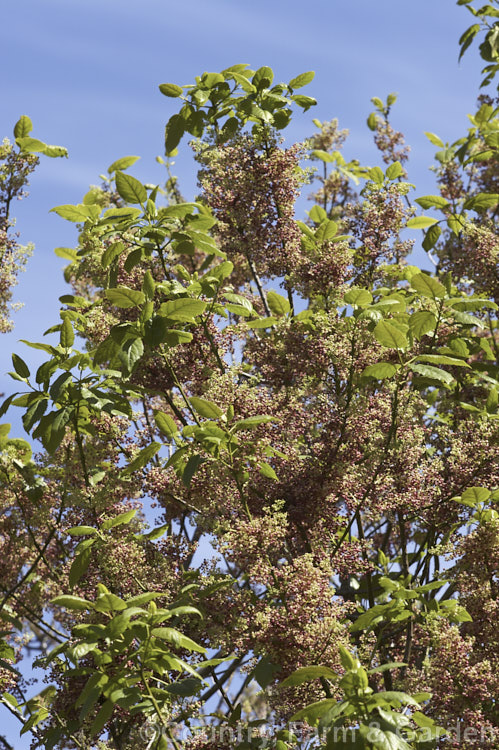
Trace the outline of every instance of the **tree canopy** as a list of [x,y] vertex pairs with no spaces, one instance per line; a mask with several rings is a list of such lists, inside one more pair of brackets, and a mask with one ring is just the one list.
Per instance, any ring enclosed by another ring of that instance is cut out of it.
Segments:
[[[498,212],[499,107],[490,93],[482,93],[464,136],[451,144],[427,132],[435,148],[436,194],[421,196],[411,182],[408,148],[391,121],[396,97],[375,98],[367,123],[385,167],[364,165],[341,155],[347,134],[336,121],[314,121],[316,130],[305,143],[284,143],[286,126],[317,103],[306,92],[315,75],[306,71],[286,83],[276,82],[272,69],[238,64],[216,73],[205,72],[188,85],[161,83],[160,93],[179,102],[165,129],[164,184],[142,183],[132,173],[137,156],[125,156],[109,166],[101,186],[92,186],[79,203],[56,206],[53,212],[76,225],[77,245],[55,251],[68,261],[59,319],[40,341],[23,341],[46,358],[33,372],[22,349],[11,354],[15,391],[5,397],[0,413],[21,409],[24,437],[11,436],[9,423],[0,425],[0,673],[2,710],[18,718],[21,733],[32,732],[32,748],[217,749],[234,748],[400,750],[498,748],[499,459]],[[0,150],[0,331],[9,330],[12,287],[29,254],[12,232],[11,201],[21,196],[40,157],[65,157],[65,149],[35,139],[30,118],[22,116]],[[482,86],[488,92],[499,69],[499,2],[476,9],[469,0],[459,0],[475,18],[460,40],[461,55],[476,40],[485,64]],[[187,202],[170,161],[189,139],[198,165],[198,196]],[[35,651],[47,685],[33,694],[23,672],[23,657]],[[427,252],[432,272],[410,264],[415,242]],[[302,220],[296,218],[296,200],[305,193],[312,203]]]

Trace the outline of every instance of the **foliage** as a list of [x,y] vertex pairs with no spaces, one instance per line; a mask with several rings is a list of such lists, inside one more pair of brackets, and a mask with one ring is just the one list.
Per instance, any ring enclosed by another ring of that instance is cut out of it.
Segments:
[[[346,161],[340,151],[347,134],[335,122],[314,122],[318,131],[305,143],[285,147],[280,135],[297,107],[307,111],[316,100],[297,91],[314,80],[311,72],[277,85],[271,69],[237,65],[218,73],[204,73],[191,85],[161,84],[160,92],[183,103],[165,126],[166,186],[144,184],[128,172],[138,157],[125,157],[110,165],[103,186],[90,188],[80,203],[52,209],[78,228],[78,247],[56,250],[70,262],[64,274],[73,291],[61,297],[60,319],[41,342],[23,342],[47,357],[34,373],[19,353],[11,355],[16,388],[0,409],[21,408],[24,431],[44,447],[34,458],[27,440],[9,437],[9,425],[0,425],[1,538],[0,671],[4,705],[33,736],[33,748],[205,748],[310,747],[403,750],[455,747],[460,732],[462,748],[495,748],[497,740],[499,498],[497,161],[499,150],[499,109],[482,95],[467,134],[451,145],[428,133],[435,146],[438,192],[413,199],[405,141],[389,122],[395,95],[374,99],[368,122],[385,168]],[[64,150],[31,138],[31,121],[23,116],[14,129],[18,151],[5,142],[2,153],[3,252],[20,264],[16,241],[7,238],[10,203],[37,162],[31,154],[64,155]],[[188,203],[181,196],[168,161],[188,132],[199,167],[199,197]],[[489,83],[495,74],[496,4],[476,10],[461,0],[487,28],[481,50]],[[49,684],[28,699],[20,662],[26,645],[36,650]],[[434,273],[406,262],[419,231]],[[316,187],[305,222],[295,219],[295,202],[309,181]],[[0,296],[4,315],[14,279],[8,265]],[[480,23],[461,37],[461,55],[481,30]]]

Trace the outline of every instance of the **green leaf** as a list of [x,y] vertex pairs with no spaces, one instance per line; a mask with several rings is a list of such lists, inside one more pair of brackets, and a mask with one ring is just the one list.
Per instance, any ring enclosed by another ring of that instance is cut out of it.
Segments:
[[409,228],[421,229],[424,228],[429,227],[437,223],[437,219],[427,216],[419,216],[411,218],[407,222],[406,227]]
[[75,584],[80,580],[87,570],[91,559],[92,552],[91,547],[87,547],[73,559],[69,573],[69,582],[70,588],[74,588]]
[[155,413],[154,418],[156,425],[162,434],[163,434],[169,438],[175,437],[178,433],[178,428],[175,422],[171,416],[160,411]]
[[121,611],[126,609],[126,604],[121,598],[108,591],[100,593],[94,603],[93,608],[98,612],[104,613],[114,611]]
[[452,317],[458,322],[464,325],[476,326],[480,328],[484,328],[484,323],[478,318],[474,316],[467,313],[456,310],[452,310]]
[[26,115],[22,115],[15,125],[14,128],[14,135],[16,139],[20,138],[24,138],[28,137],[33,128],[32,120]]
[[410,284],[415,289],[424,296],[434,299],[443,299],[446,295],[446,288],[437,280],[435,278],[424,273],[418,273],[411,277]]
[[255,73],[252,79],[252,83],[258,91],[270,87],[272,83],[274,74],[271,68],[267,66],[261,66]]
[[61,595],[51,600],[51,603],[57,606],[63,607],[67,609],[83,610],[87,610],[92,608],[92,603],[85,599],[76,596],[68,595]]
[[90,736],[94,736],[100,734],[103,728],[106,723],[111,717],[113,713],[114,709],[114,704],[111,700],[107,700],[101,707],[90,728],[89,731]]
[[479,193],[465,201],[464,208],[474,210],[478,212],[484,211],[488,209],[497,206],[499,202],[499,194],[491,193]]
[[246,325],[251,329],[269,328],[276,324],[279,320],[275,317],[270,316],[272,317],[260,318],[250,321],[246,321]]
[[113,243],[108,247],[107,247],[102,256],[101,261],[102,266],[106,268],[121,254],[125,251],[125,247],[122,241],[118,241]]
[[409,345],[405,334],[393,325],[383,320],[376,325],[373,332],[376,339],[379,343],[388,348],[399,349],[404,349]]
[[483,487],[471,487],[462,492],[461,498],[464,502],[473,504],[473,506],[477,506],[481,503],[489,499],[492,493],[487,489]]
[[436,326],[436,318],[434,314],[428,311],[419,311],[412,314],[408,321],[409,327],[415,338],[419,340],[427,333],[434,331]]
[[115,176],[116,182],[116,188],[118,193],[127,203],[136,204],[144,204],[147,199],[147,191],[140,181],[132,176],[121,171],[117,171]]
[[386,170],[386,176],[388,180],[392,181],[396,179],[404,174],[404,170],[402,166],[399,161],[395,161],[394,163],[389,166]]
[[165,150],[167,155],[171,155],[172,153],[177,147],[185,131],[185,120],[180,115],[176,114],[169,119],[165,129]]
[[446,371],[438,368],[427,365],[413,364],[410,366],[412,371],[426,378],[439,381],[449,385],[453,383],[454,379],[452,375]]
[[293,687],[315,679],[324,678],[331,680],[336,680],[339,676],[331,669],[324,666],[310,666],[306,667],[301,667],[294,672],[281,683],[280,683],[282,687]]
[[369,745],[374,750],[411,750],[411,747],[402,738],[400,734],[396,734],[388,730],[383,730],[374,725],[361,725],[359,729],[360,735],[365,738]]
[[137,456],[127,465],[123,471],[123,475],[128,475],[142,468],[154,457],[161,447],[160,443],[154,441],[141,450]]
[[437,224],[429,227],[425,234],[422,244],[423,249],[428,252],[433,248],[441,235],[442,231],[439,225]]
[[424,209],[427,209],[433,207],[442,208],[449,205],[449,201],[439,195],[427,195],[416,199],[414,201]]
[[367,173],[368,179],[377,184],[382,185],[384,181],[385,177],[380,167],[376,166],[377,167],[370,168]]
[[104,521],[101,526],[101,530],[108,530],[115,527],[128,524],[135,516],[137,512],[137,509],[132,509],[112,518]]
[[372,295],[370,291],[366,289],[356,288],[350,288],[344,296],[344,299],[347,304],[361,306],[365,306],[371,304],[373,299]]
[[27,365],[22,358],[17,355],[18,354],[12,353],[12,360],[15,371],[22,379],[27,379],[30,375],[30,371]]
[[273,314],[279,317],[283,316],[289,312],[291,308],[288,300],[273,290],[269,290],[267,293],[267,299],[268,305]]
[[75,526],[77,527],[72,527],[68,529],[67,533],[71,535],[79,536],[84,535],[94,535],[98,533],[96,529],[92,527],[86,526]]
[[321,222],[315,233],[315,238],[318,243],[322,243],[335,237],[337,233],[338,227],[337,222],[327,219]]
[[68,152],[66,148],[61,146],[51,145],[45,145],[43,152],[44,155],[51,158],[66,157],[68,156]]
[[332,708],[337,705],[337,700],[333,698],[315,702],[300,710],[291,717],[290,721],[296,721],[305,720],[310,726],[314,726],[322,716],[323,716]]
[[267,478],[278,481],[278,478],[274,470],[268,463],[264,462],[260,462],[259,467],[260,474]]
[[395,374],[399,366],[391,363],[384,362],[380,362],[375,364],[367,366],[362,373],[362,377],[371,377],[376,379],[381,380],[391,377]]
[[432,364],[439,365],[437,364],[446,365],[466,367],[471,367],[465,360],[455,357],[451,357],[447,355],[434,355],[428,354],[426,355],[418,355],[417,359],[419,363],[420,362],[426,362]]
[[28,137],[18,137],[16,141],[22,150],[28,153],[43,153],[48,145],[38,139],[27,136]]
[[197,413],[206,418],[211,419],[217,419],[222,416],[223,410],[219,406],[212,402],[199,397],[191,397],[189,401],[191,405]]
[[255,416],[246,418],[235,422],[232,428],[233,431],[236,431],[250,429],[264,423],[267,423],[272,421],[276,421],[276,417],[262,415],[260,416]]
[[122,171],[128,168],[138,161],[141,158],[137,156],[125,156],[113,162],[108,168],[107,173],[111,174],[116,171]]
[[145,302],[145,296],[142,291],[133,290],[125,286],[118,286],[118,287],[105,290],[105,296],[112,304],[120,308],[129,308],[139,306]]
[[193,477],[199,467],[203,462],[203,458],[199,454],[195,454],[197,455],[190,456],[182,472],[181,479],[184,486],[189,487]]
[[178,298],[161,304],[159,312],[161,316],[165,317],[171,320],[189,322],[194,320],[196,316],[204,312],[206,306],[206,302],[197,299],[189,298]]
[[78,258],[76,250],[72,248],[58,247],[54,249],[54,253],[59,257],[73,262],[77,261]]
[[201,653],[206,653],[206,649],[198,644],[188,637],[183,634],[179,631],[173,628],[163,627],[153,628],[151,632],[152,636],[165,640],[175,647],[177,648],[181,648]]
[[430,142],[434,145],[440,148],[444,148],[445,145],[443,141],[436,135],[430,132],[425,131],[424,135],[425,134]]
[[78,205],[72,205],[68,204],[55,207],[50,210],[62,218],[75,223],[85,223],[89,216],[87,207],[82,204]]
[[380,698],[387,703],[394,706],[396,708],[402,705],[411,705],[419,707],[419,702],[409,695],[407,693],[395,691],[384,691],[376,693],[376,696]]
[[183,92],[183,88],[175,84],[168,83],[164,83],[159,85],[159,89],[162,94],[168,97],[176,98],[181,96]]
[[315,75],[315,71],[309,71],[301,74],[290,80],[288,85],[292,90],[296,89],[301,88],[310,83],[314,79]]
[[74,342],[74,333],[72,325],[69,316],[65,315],[61,326],[60,335],[60,344],[62,348],[67,349],[71,348]]

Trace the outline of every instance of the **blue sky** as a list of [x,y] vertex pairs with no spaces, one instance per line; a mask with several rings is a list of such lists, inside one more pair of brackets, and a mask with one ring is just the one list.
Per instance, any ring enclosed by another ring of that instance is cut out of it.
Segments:
[[[293,0],[185,0],[178,4],[167,0],[29,0],[4,0],[2,10],[4,74],[2,84],[1,136],[11,136],[13,125],[21,114],[28,114],[34,122],[34,137],[69,148],[69,160],[43,159],[31,182],[30,197],[14,207],[22,242],[34,241],[35,253],[13,297],[26,305],[15,317],[15,331],[1,339],[0,392],[11,393],[15,384],[4,374],[10,367],[10,352],[15,351],[32,363],[34,352],[17,342],[21,338],[39,341],[44,330],[58,321],[58,296],[68,292],[61,274],[65,263],[54,255],[53,247],[75,245],[75,227],[48,211],[57,204],[78,203],[90,184],[99,184],[99,176],[113,160],[132,153],[143,157],[131,172],[148,183],[162,180],[162,172],[154,159],[163,150],[163,126],[179,102],[163,97],[157,89],[159,82],[189,83],[204,70],[217,71],[238,62],[273,67],[277,79],[286,81],[303,71],[316,70],[316,80],[303,92],[317,97],[319,106],[295,118],[287,133],[288,140],[300,140],[313,132],[312,117],[324,120],[338,117],[341,126],[350,130],[345,155],[373,165],[378,160],[365,120],[372,108],[369,98],[395,92],[400,96],[392,117],[394,126],[403,131],[412,147],[409,179],[417,185],[417,195],[433,192],[434,186],[430,166],[434,149],[422,133],[430,130],[451,141],[463,134],[478,91],[480,64],[473,48],[458,66],[458,38],[472,20],[466,9],[456,7],[455,0],[317,0],[310,4]],[[175,165],[185,195],[190,199],[197,188],[188,148]],[[8,733],[18,750],[29,747],[11,728]]]

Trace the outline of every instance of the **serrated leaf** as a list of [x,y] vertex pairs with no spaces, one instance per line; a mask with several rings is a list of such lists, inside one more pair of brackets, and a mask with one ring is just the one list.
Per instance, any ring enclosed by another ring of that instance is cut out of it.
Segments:
[[409,345],[405,334],[389,322],[382,320],[376,326],[373,332],[376,339],[379,343],[388,348],[399,349],[404,349]]
[[267,299],[268,305],[271,311],[275,315],[279,317],[283,316],[289,312],[291,308],[289,301],[281,295],[273,290],[269,290],[267,293]]
[[118,193],[127,203],[136,204],[142,204],[146,202],[147,198],[147,191],[140,181],[132,176],[121,171],[117,171],[115,176],[116,182],[116,188]]
[[117,286],[119,287],[107,289],[105,293],[106,298],[114,305],[121,308],[128,308],[135,307],[144,303],[145,301],[145,296],[142,291],[133,290],[125,286]]

